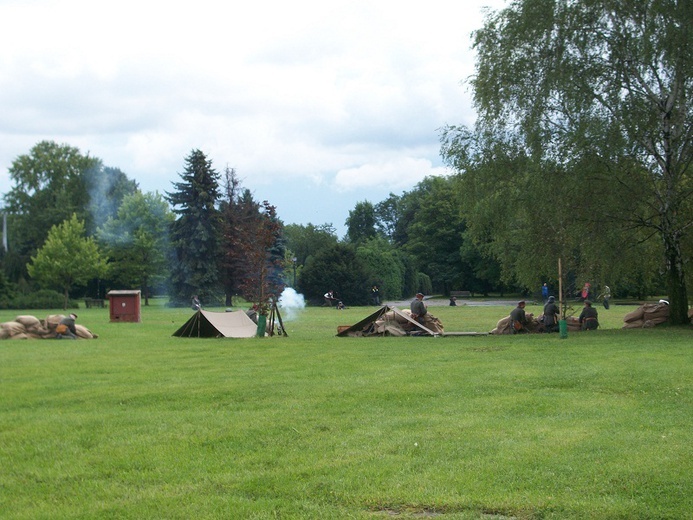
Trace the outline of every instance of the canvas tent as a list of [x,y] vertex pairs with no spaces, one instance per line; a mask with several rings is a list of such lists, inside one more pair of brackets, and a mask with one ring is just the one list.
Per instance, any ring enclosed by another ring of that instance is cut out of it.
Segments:
[[198,310],[188,321],[172,335],[182,337],[247,338],[255,336],[257,331],[257,326],[243,310],[228,312],[213,312],[202,310]]
[[357,337],[390,335],[394,336],[417,335],[438,336],[443,334],[442,327],[439,322],[432,325],[435,329],[422,325],[407,314],[394,307],[384,305],[380,309],[352,326],[346,327],[338,332],[336,336],[343,337]]

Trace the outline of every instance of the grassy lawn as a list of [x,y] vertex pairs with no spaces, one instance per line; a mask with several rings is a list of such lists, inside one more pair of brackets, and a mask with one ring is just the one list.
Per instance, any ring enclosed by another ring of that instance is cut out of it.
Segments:
[[[156,306],[142,308],[142,324],[108,323],[108,309],[79,309],[79,322],[101,336],[97,340],[61,341],[40,340],[0,341],[0,517],[4,519],[138,519],[273,518],[610,519],[693,518],[693,329],[663,328],[621,331],[623,315],[635,307],[598,308],[603,328],[597,332],[543,335],[428,338],[335,338],[337,326],[357,322],[376,308],[308,308],[286,323],[289,337],[234,339],[183,339],[170,336],[193,312]],[[489,331],[512,307],[431,307],[448,331]],[[0,311],[0,323],[23,313],[45,318],[47,311]]]

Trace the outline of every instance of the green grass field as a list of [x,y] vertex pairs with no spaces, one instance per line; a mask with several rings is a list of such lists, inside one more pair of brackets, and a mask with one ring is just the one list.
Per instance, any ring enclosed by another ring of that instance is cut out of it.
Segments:
[[[142,308],[142,323],[109,323],[108,309],[79,309],[79,322],[101,336],[95,340],[64,341],[36,340],[0,341],[0,519],[157,519],[276,518],[339,519],[343,518],[540,519],[693,519],[693,329],[662,328],[620,331],[623,315],[635,307],[599,308],[603,330],[586,333],[539,335],[429,338],[335,338],[337,326],[355,323],[376,308],[308,308],[286,324],[289,337],[239,339],[183,339],[170,336],[193,312],[156,305]],[[512,307],[431,307],[448,331],[489,331]],[[1,311],[0,323],[23,313],[45,318],[47,311]]]

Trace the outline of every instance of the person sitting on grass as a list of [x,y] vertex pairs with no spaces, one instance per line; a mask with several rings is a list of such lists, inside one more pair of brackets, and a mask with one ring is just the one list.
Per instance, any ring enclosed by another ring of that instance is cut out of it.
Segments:
[[583,310],[579,317],[579,322],[583,331],[588,330],[596,330],[599,326],[598,317],[598,313],[596,309],[592,307],[591,301],[585,299]]
[[543,319],[544,331],[549,333],[553,332],[557,332],[559,328],[558,323],[560,312],[559,308],[555,303],[555,296],[550,296],[543,310]]
[[526,301],[520,301],[515,309],[512,310],[510,314],[511,324],[511,329],[513,334],[518,333],[528,333],[526,326],[528,322],[526,315],[525,310]]

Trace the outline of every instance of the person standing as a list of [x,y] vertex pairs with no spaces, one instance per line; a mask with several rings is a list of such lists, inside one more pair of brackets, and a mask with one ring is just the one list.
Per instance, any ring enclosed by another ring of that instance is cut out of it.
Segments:
[[543,313],[544,319],[543,323],[545,332],[549,333],[558,331],[558,322],[560,314],[560,311],[558,307],[555,303],[555,296],[550,296],[544,308]]
[[545,282],[542,286],[541,290],[542,294],[542,298],[545,305],[546,304],[548,300],[549,296],[549,289],[547,283]]
[[589,300],[590,292],[590,283],[586,282],[581,292],[581,297],[582,301]]
[[611,295],[611,291],[609,286],[605,285],[602,293],[599,297],[603,298],[603,302],[604,308],[608,310],[610,308],[610,304],[609,302]]
[[191,306],[192,310],[193,310],[197,311],[201,309],[201,303],[197,295],[192,296]]
[[411,313],[411,317],[421,324],[424,324],[424,317],[427,313],[427,309],[424,303],[424,294],[419,292],[411,303],[410,308]]
[[599,326],[598,317],[598,313],[596,309],[592,307],[591,301],[585,299],[583,310],[579,317],[579,322],[583,331],[588,330],[596,330]]
[[332,303],[335,299],[333,290],[330,290],[324,294],[324,298],[325,302],[323,306],[327,306],[332,307]]
[[380,298],[379,289],[377,285],[374,285],[371,290],[371,294],[373,303],[375,305],[380,305]]

